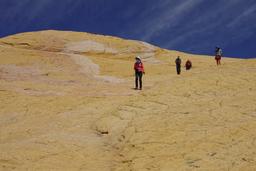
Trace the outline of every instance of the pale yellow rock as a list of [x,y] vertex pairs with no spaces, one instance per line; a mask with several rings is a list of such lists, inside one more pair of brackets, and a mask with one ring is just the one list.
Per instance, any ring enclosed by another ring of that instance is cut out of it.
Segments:
[[[221,66],[217,67],[213,57],[193,55],[175,51],[168,51],[142,42],[85,33],[50,31],[37,32],[20,34],[0,39],[0,170],[6,171],[11,170],[50,170],[127,171],[183,171],[187,170],[210,171],[256,171],[256,59],[247,60],[223,58]],[[133,91],[134,81],[134,74],[133,67],[134,59],[137,55],[141,56],[144,62],[146,74],[143,79],[144,87],[142,91]],[[193,69],[187,72],[183,67],[181,75],[176,75],[174,60],[178,55],[182,57],[183,65],[188,58],[193,62]]]

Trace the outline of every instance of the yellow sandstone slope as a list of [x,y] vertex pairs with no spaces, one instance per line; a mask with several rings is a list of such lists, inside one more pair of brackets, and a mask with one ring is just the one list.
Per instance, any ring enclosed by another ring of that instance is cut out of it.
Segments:
[[[142,42],[128,40],[107,36],[96,35],[85,33],[50,31],[37,32],[20,34],[0,39],[0,160],[0,170],[6,171],[11,170],[52,170],[125,171],[177,171],[182,170],[215,171],[256,171],[256,59],[247,60],[223,58],[221,66],[217,67],[213,58],[208,56],[200,56],[165,50]],[[140,55],[144,62],[146,73],[143,79],[145,88],[141,91],[133,91],[134,81],[133,64],[135,55]],[[179,54],[184,62],[188,59],[192,60],[193,66],[192,71],[185,71],[183,67],[181,76],[176,76],[174,60]]]

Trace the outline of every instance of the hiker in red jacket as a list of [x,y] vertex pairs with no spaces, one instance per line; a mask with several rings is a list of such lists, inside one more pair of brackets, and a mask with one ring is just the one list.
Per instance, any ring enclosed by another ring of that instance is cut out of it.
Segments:
[[216,47],[215,52],[215,58],[217,65],[221,65],[221,61],[220,63],[221,60],[222,54],[222,49],[218,47]]
[[144,67],[140,57],[138,55],[135,59],[136,61],[134,65],[135,75],[135,87],[136,85],[135,89],[138,90],[138,85],[139,83],[140,87],[139,89],[142,90],[142,77],[144,73],[145,75],[144,68]]
[[185,65],[186,69],[186,70],[190,70],[192,67],[192,62],[189,60],[187,60]]

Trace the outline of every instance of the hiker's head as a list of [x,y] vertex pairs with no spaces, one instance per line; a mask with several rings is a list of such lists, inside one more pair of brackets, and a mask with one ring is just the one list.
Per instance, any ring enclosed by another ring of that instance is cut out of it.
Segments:
[[141,60],[140,56],[136,56],[135,58],[136,62],[141,62]]

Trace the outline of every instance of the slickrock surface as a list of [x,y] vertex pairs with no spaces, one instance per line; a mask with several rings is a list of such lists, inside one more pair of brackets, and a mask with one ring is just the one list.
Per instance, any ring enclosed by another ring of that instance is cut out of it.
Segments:
[[[256,59],[247,60],[223,58],[221,66],[217,67],[213,57],[192,55],[174,51],[169,51],[138,41],[125,40],[113,37],[83,33],[52,31],[37,32],[20,34],[0,39],[0,170],[6,171],[11,170],[59,170],[118,171],[186,171],[190,170],[203,171],[256,171]],[[135,55],[140,55],[144,62],[146,74],[143,78],[144,86],[142,91],[133,90],[134,82],[133,64]],[[176,75],[174,60],[179,54],[184,64],[188,58],[193,62],[193,69],[187,72],[183,67],[181,75]]]

